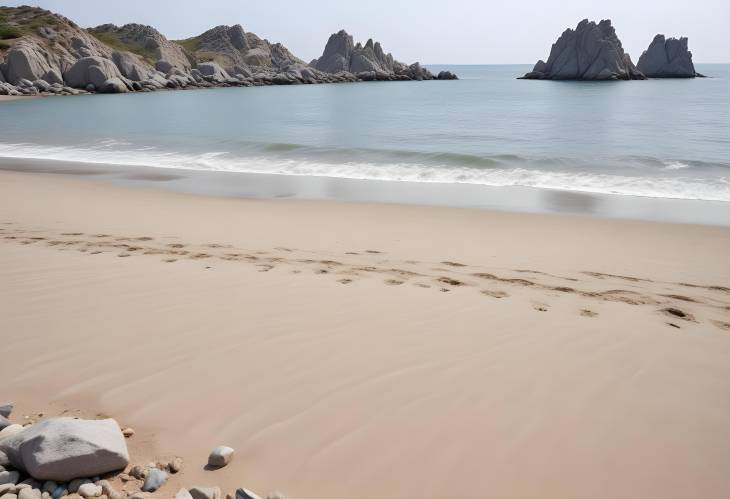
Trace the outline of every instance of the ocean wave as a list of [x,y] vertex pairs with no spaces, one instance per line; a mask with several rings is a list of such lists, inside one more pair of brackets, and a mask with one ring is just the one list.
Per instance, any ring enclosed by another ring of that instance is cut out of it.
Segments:
[[230,172],[344,178],[351,179],[440,183],[459,183],[492,186],[517,186],[605,194],[730,202],[730,176],[716,175],[706,177],[684,174],[701,168],[726,167],[695,161],[666,160],[630,157],[613,160],[631,163],[630,174],[596,170],[595,165],[566,158],[529,158],[507,154],[488,156],[452,153],[323,148],[292,144],[245,144],[234,153],[227,151],[185,152],[164,150],[154,146],[106,140],[97,143],[78,146],[52,146],[27,143],[0,143],[0,157],[68,161],[89,163]]

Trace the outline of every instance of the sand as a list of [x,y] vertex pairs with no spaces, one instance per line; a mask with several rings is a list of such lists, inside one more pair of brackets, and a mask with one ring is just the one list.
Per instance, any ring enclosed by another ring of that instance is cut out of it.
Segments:
[[37,96],[22,96],[4,95],[0,95],[0,103],[5,102],[17,100],[25,100],[39,97]]
[[[134,459],[141,464],[158,455],[180,454],[185,460],[185,471],[160,490],[160,498],[173,495],[178,485],[244,486],[265,495],[277,489],[294,499],[389,498],[727,498],[730,491],[730,228],[382,204],[227,199],[122,187],[67,176],[0,172],[0,397],[17,401],[17,415],[82,409],[92,414],[110,414],[139,432],[129,441]],[[226,444],[237,450],[232,464],[216,472],[203,469],[209,449]]]

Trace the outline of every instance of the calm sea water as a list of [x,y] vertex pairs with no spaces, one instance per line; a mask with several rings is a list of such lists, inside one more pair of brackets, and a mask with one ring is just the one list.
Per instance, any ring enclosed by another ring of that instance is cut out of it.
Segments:
[[371,83],[282,87],[242,88],[144,94],[45,99],[5,103],[0,108],[0,157],[52,159],[187,169],[439,183],[463,183],[496,186],[518,186],[634,196],[730,201],[730,65],[700,65],[697,69],[713,78],[689,80],[662,80],[604,83],[523,81],[514,79],[531,68],[515,66],[444,66],[460,75],[460,81]]

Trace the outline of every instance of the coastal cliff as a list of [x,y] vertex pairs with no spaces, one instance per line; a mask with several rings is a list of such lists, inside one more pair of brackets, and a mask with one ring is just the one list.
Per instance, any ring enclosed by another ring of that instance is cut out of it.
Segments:
[[553,45],[547,62],[541,60],[537,62],[532,71],[523,76],[522,79],[557,80],[639,80],[647,78],[633,63],[629,55],[624,52],[622,44],[609,20],[603,20],[598,23],[584,19],[573,29],[567,29]]
[[692,59],[692,54],[688,48],[688,38],[684,37],[678,39],[674,38],[666,39],[663,34],[657,34],[647,50],[640,56],[637,66],[639,70],[649,78],[691,78],[704,76],[696,72]]
[[445,72],[435,77],[418,63],[411,65],[396,62],[391,55],[385,56],[379,45],[370,41],[364,46],[352,46],[344,53],[349,66],[333,71],[305,63],[280,43],[273,43],[243,29],[240,25],[215,27],[195,37],[177,41],[169,40],[153,27],[137,24],[129,24],[119,27],[110,23],[86,30],[64,17],[39,8],[25,7],[0,7],[0,95],[74,95],[88,93],[116,93],[224,86],[250,86],[353,82],[369,80],[427,80],[456,78],[451,73]]

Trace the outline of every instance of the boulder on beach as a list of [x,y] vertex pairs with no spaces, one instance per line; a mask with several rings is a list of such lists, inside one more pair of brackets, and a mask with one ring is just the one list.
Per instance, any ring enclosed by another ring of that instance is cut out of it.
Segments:
[[634,65],[629,55],[624,52],[622,45],[610,20],[603,20],[598,23],[584,19],[574,29],[567,29],[553,45],[547,62],[538,61],[531,72],[526,74],[522,79],[563,80],[633,80],[646,78]]
[[76,88],[86,88],[89,84],[93,85],[96,89],[101,89],[106,81],[115,78],[122,80],[123,78],[117,67],[111,60],[98,57],[87,57],[79,60],[64,73],[64,79],[69,86]]
[[2,402],[4,403],[0,403],[0,415],[9,418],[11,414],[14,407],[12,403],[6,402]]
[[221,489],[218,487],[194,487],[189,489],[189,493],[193,499],[221,499]]
[[664,35],[658,33],[653,40],[647,50],[643,52],[638,62],[637,67],[643,74],[650,78],[692,78],[700,76],[696,71],[692,59],[692,54],[688,48],[688,38],[684,37],[678,39],[674,38],[666,39]]
[[26,472],[37,480],[53,480],[59,482],[64,482],[83,477],[91,477],[122,469],[130,462],[125,439],[116,421],[112,419],[98,420],[85,420],[66,417],[58,417],[42,421],[0,440],[0,451],[6,454],[10,462],[15,468]]

